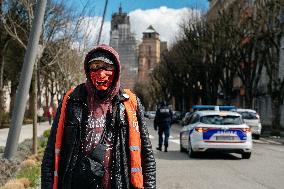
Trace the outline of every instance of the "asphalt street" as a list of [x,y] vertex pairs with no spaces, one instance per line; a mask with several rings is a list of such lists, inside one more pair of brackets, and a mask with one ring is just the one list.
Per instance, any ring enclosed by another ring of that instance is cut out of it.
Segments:
[[[253,152],[251,157],[249,160],[241,159],[240,154],[223,154],[217,153],[205,154],[197,158],[189,158],[187,154],[179,152],[179,132],[182,126],[178,125],[172,125],[168,152],[162,152],[155,149],[158,143],[158,137],[157,133],[153,128],[153,120],[146,119],[150,136],[157,165],[157,189],[210,189],[214,188],[219,189],[241,189],[245,188],[250,189],[278,189],[283,187],[284,183],[284,145],[276,141],[265,138],[261,138],[260,140],[254,140]],[[27,138],[32,138],[32,125],[26,125],[21,128],[20,142]],[[0,146],[5,146],[8,133],[8,129],[0,129]],[[42,135],[44,131],[50,128],[47,121],[38,125],[38,136]]]
[[240,154],[222,154],[218,153],[204,154],[200,157],[192,159],[185,153],[181,153],[179,150],[179,132],[182,126],[178,125],[172,125],[171,134],[169,145],[169,152],[162,152],[155,149],[158,142],[158,137],[157,132],[153,130],[153,120],[145,119],[147,120],[148,128],[154,151],[157,167],[157,188],[166,189],[210,189],[214,188],[219,189],[278,189],[283,187],[284,183],[284,145],[278,142],[271,140],[262,138],[259,140],[254,140],[253,152],[251,158],[247,160],[241,158]]

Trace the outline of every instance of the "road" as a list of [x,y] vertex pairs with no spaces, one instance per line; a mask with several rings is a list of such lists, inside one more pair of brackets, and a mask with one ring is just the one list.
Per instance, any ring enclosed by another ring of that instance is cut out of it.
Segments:
[[[179,131],[182,127],[178,125],[173,125],[169,144],[169,152],[160,152],[155,149],[158,143],[158,137],[156,131],[153,130],[153,120],[146,119],[157,165],[157,189],[210,189],[214,188],[219,189],[278,189],[283,187],[284,183],[284,146],[271,140],[261,138],[261,140],[254,140],[254,149],[250,160],[242,160],[238,154],[206,154],[198,158],[190,159],[186,153],[181,153],[179,150]],[[22,127],[20,138],[20,142],[27,138],[32,138],[32,125],[27,125]],[[8,129],[0,129],[0,146],[5,146],[8,133]],[[44,131],[50,128],[47,121],[38,125],[38,136],[42,135]]]
[[171,134],[169,146],[169,152],[161,152],[156,150],[155,148],[158,142],[158,137],[156,131],[153,130],[153,121],[147,119],[149,130],[157,165],[157,189],[210,189],[214,188],[219,189],[241,189],[245,188],[250,189],[278,189],[283,187],[284,183],[284,145],[280,145],[270,140],[264,139],[258,140],[254,140],[254,145],[252,155],[249,160],[243,160],[239,154],[206,154],[198,158],[190,159],[186,153],[181,153],[179,150],[179,131],[182,127],[178,125],[174,125],[171,130]]
[[[32,138],[32,124],[28,124],[30,125],[26,125],[22,126],[20,135],[19,139],[19,143],[20,143],[26,139],[31,138]],[[9,129],[7,128],[3,129],[0,129],[0,146],[4,146],[6,145],[6,141],[8,136]],[[49,122],[42,122],[38,125],[37,136],[41,136],[45,130],[49,129],[50,127],[48,123]]]

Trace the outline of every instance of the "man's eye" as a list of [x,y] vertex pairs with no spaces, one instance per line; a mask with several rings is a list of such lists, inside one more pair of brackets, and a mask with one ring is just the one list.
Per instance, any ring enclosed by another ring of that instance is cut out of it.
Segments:
[[106,67],[106,70],[110,71],[115,69],[111,66],[107,66],[109,67]]
[[100,69],[104,69],[105,70],[110,71],[114,70],[114,67],[113,66],[99,65],[95,65],[96,66],[92,66],[90,69],[90,71],[96,71]]

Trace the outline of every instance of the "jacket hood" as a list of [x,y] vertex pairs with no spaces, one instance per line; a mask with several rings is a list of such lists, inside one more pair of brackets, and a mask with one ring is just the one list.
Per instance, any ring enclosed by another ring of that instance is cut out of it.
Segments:
[[[119,56],[118,54],[112,47],[105,44],[103,44],[94,48],[90,51],[87,54],[84,61],[84,68],[87,79],[88,77],[89,68],[88,66],[89,62],[92,56],[95,52],[104,52],[110,54],[113,58],[116,68],[116,72],[118,73],[118,77],[120,74],[120,70],[121,64],[120,66]],[[117,78],[119,79],[119,77]]]
[[[86,83],[87,90],[89,95],[93,92],[92,96],[94,96],[94,99],[101,102],[113,100],[111,99],[118,93],[120,86],[120,71],[121,67],[118,53],[111,47],[107,45],[103,44],[96,47],[87,53],[84,63],[84,67],[87,80]],[[112,86],[107,90],[105,91],[98,91],[93,85],[89,75],[89,62],[92,56],[92,55],[97,52],[103,52],[108,53],[112,57],[115,67],[115,74]]]

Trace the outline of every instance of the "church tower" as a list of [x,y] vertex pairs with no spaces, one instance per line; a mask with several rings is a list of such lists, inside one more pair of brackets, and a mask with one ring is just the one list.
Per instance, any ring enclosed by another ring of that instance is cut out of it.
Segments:
[[112,15],[111,25],[110,38],[110,46],[111,46],[119,53],[121,64],[121,84],[123,88],[128,88],[133,89],[134,86],[137,81],[138,77],[138,71],[137,48],[137,43],[135,39],[134,35],[130,30],[130,24],[129,17],[126,12],[125,14],[122,10],[122,8],[120,5],[119,10],[119,11],[113,14]]
[[154,26],[150,25],[143,34],[142,42],[139,46],[139,54],[138,59],[139,61],[138,78],[139,83],[148,79],[148,75],[153,71],[154,67],[160,63],[161,45],[159,34],[153,27]]

